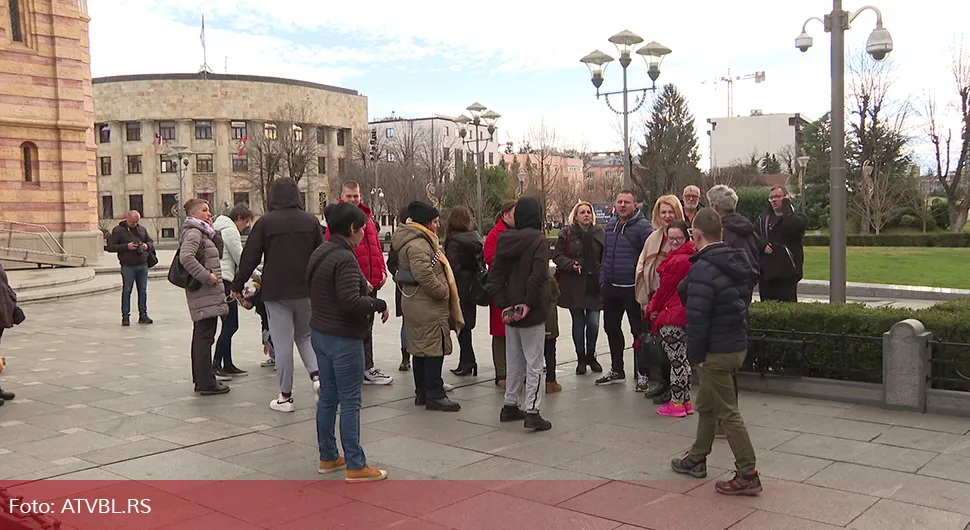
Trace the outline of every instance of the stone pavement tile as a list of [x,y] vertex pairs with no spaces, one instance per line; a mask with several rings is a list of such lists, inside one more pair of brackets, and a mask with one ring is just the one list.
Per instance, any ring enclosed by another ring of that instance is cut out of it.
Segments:
[[67,409],[63,407],[61,411],[26,419],[25,422],[44,428],[57,431],[77,427],[85,427],[89,425],[103,421],[119,418],[121,414],[81,404],[77,408]]
[[829,417],[841,416],[845,411],[852,408],[855,404],[788,396],[761,394],[754,392],[741,392],[739,403],[742,411],[749,410],[756,411],[760,414],[762,409],[775,410]]
[[[476,451],[496,454],[502,450],[533,441],[539,433],[533,432],[518,428],[506,428],[502,429],[496,429],[481,435],[456,441],[450,445]],[[517,423],[515,427],[520,427]]]
[[834,461],[847,462],[902,471],[915,472],[938,455],[937,453],[845,439],[807,434],[803,434],[779,447],[775,451],[822,458]]
[[220,480],[253,472],[252,470],[221,460],[205,456],[183,449],[153,455],[104,466],[104,470],[135,480]]
[[85,429],[119,438],[126,438],[159,432],[186,425],[183,421],[149,413],[132,416],[124,415],[118,418],[87,425]]
[[930,431],[898,426],[893,426],[874,440],[874,443],[917,449],[939,453],[959,453],[964,452],[970,455],[970,436]]
[[[533,441],[496,451],[496,455],[517,460],[548,466],[553,466],[558,463],[575,459],[602,450],[597,446],[550,437],[543,437]],[[541,435],[544,433],[536,433]]]
[[413,518],[375,506],[354,501],[346,503],[323,512],[308,516],[289,522],[284,525],[275,525],[271,528],[293,530],[312,530],[338,528],[396,528],[402,523]]
[[324,513],[349,502],[347,498],[329,493],[321,489],[312,487],[313,482],[301,481],[274,482],[271,488],[262,487],[258,484],[235,481],[225,481],[216,483],[206,483],[202,486],[179,490],[179,496],[197,503],[214,511],[225,513],[233,517],[260,527],[289,527],[289,523],[316,513],[322,519]]
[[[319,452],[318,448],[292,442],[282,445],[276,446],[226,458],[224,461],[240,466],[271,475],[290,480],[319,480],[321,477],[316,470],[319,463]],[[369,461],[375,460],[368,451],[367,456]],[[365,447],[365,452],[369,448]]]
[[271,480],[275,481],[284,480],[283,478],[259,472],[255,472],[235,477],[229,480],[238,481],[258,481]]
[[486,457],[486,458],[467,465],[442,472],[434,473],[438,478],[449,480],[487,481],[522,480],[528,480],[551,468],[539,465],[501,457]]
[[454,414],[435,411],[418,410],[414,413],[369,423],[367,427],[387,432],[399,434],[444,444],[451,444],[459,440],[470,438],[494,431],[492,427],[461,421],[460,411]]
[[448,394],[452,398],[459,401],[470,400],[486,396],[493,396],[495,395],[504,396],[504,389],[497,387],[493,384],[490,378],[486,383],[480,384],[464,385],[456,388]]
[[171,526],[167,526],[162,530],[207,530],[220,529],[245,530],[262,530],[264,527],[257,526],[226,514],[215,512],[210,513],[187,520],[180,521]]
[[34,471],[14,477],[11,480],[28,480],[41,481],[90,469],[95,469],[95,465],[87,461],[78,458],[68,457],[68,458],[57,460],[58,465]]
[[212,418],[218,420],[223,419],[214,415],[219,406],[230,403],[226,395],[220,395],[203,397],[191,396],[183,396],[182,400],[170,404],[153,407],[145,410],[147,412],[179,420],[188,420],[194,418],[201,417]]
[[388,407],[380,406],[374,406],[372,407],[362,408],[360,412],[360,421],[361,425],[365,425],[371,423],[393,418],[407,414],[408,412]]
[[[10,376],[4,373],[4,378],[8,389],[12,391],[21,399],[25,398],[40,401],[45,401],[40,399],[42,397],[49,397],[57,394],[69,392],[73,390],[73,386],[80,386],[78,385],[73,385],[69,387],[37,382],[28,386],[10,383],[8,379]],[[47,404],[52,402],[50,400],[46,400]]]
[[[122,481],[127,480],[125,477],[112,473],[101,468],[91,468],[80,471],[52,477],[48,480],[57,481],[84,481],[88,482],[97,481]],[[49,483],[47,480],[43,483]]]
[[[501,423],[500,418],[501,404],[495,406],[483,405],[475,401],[471,401],[462,404],[462,410],[455,414],[460,421],[502,429],[519,430],[525,431],[522,424],[518,422],[512,423]],[[558,435],[587,426],[590,423],[588,419],[568,417],[562,414],[555,414],[548,411],[543,405],[542,416],[553,423],[553,431]]]
[[164,452],[180,448],[182,446],[153,438],[147,438],[95,451],[79,454],[77,457],[99,465],[105,465]]
[[438,476],[448,471],[489,458],[489,455],[424,440],[403,436],[396,436],[371,443],[364,447],[368,459],[389,464],[403,469],[429,475]]
[[766,427],[819,435],[851,439],[869,442],[890,428],[884,425],[784,411],[776,411],[765,414],[750,414],[745,417],[746,423]]
[[20,445],[17,449],[18,451],[39,458],[51,461],[124,444],[125,440],[82,429],[72,430],[63,436],[49,438],[32,443]]
[[[750,508],[841,526],[849,523],[878,501],[877,497],[850,493],[802,483],[790,482],[762,477],[764,491],[757,497],[735,497],[729,502],[733,504],[746,506]],[[714,500],[724,500],[725,496],[718,493],[712,488],[698,488],[686,494],[693,497]]]
[[[307,406],[302,408],[298,403],[296,411],[289,413],[283,413],[272,410],[268,406],[270,399],[258,402],[254,406],[240,407],[236,410],[225,412],[223,408],[209,414],[213,419],[230,424],[247,428],[257,425],[282,426],[306,421],[315,418],[316,407]],[[231,392],[224,396],[231,396]]]
[[[12,450],[21,444],[30,443],[44,439],[64,435],[54,430],[41,428],[24,422],[17,421],[13,421],[8,426],[0,426],[0,447],[7,448]],[[1,415],[0,420],[6,421]]]
[[918,471],[918,474],[960,482],[970,483],[970,458],[964,456],[948,454],[941,454],[932,460]]
[[[5,403],[0,418],[0,423],[5,423],[11,421],[24,421],[44,415],[64,411],[63,407],[37,401],[29,401],[19,398]],[[9,385],[5,385],[7,390],[11,391],[16,393],[16,387]]]
[[[757,465],[758,471],[762,476],[796,482],[801,482],[814,475],[832,463],[832,461],[795,454],[790,454],[777,451],[756,451]],[[733,470],[735,466],[735,458],[726,443],[717,445],[714,451],[708,457],[708,463],[718,468]]]
[[851,523],[848,527],[857,530],[901,530],[922,529],[945,530],[964,530],[970,522],[970,516],[884,499],[882,499]]
[[487,492],[426,515],[422,519],[460,530],[473,530],[499,528],[522,528],[545,529],[582,528],[589,530],[609,530],[621,525],[617,522],[557,507],[549,506],[492,492]]
[[287,443],[288,441],[259,433],[250,433],[191,447],[190,451],[205,455],[213,458],[222,459]]
[[[753,445],[757,450],[771,450],[801,434],[797,432],[754,425],[745,422]],[[695,439],[697,424],[696,415],[671,422],[668,426],[650,427],[651,430],[657,430],[686,437],[691,439]],[[722,442],[719,438],[716,442]],[[741,410],[744,416],[745,411]]]
[[18,452],[11,452],[11,453],[0,456],[2,463],[0,467],[0,479],[5,480],[48,469],[56,467],[57,466],[49,461]]
[[918,429],[943,432],[954,434],[970,434],[970,418],[940,415],[936,414],[907,412],[888,410],[870,406],[857,405],[846,410],[838,416],[842,418],[884,424],[892,426],[896,425]]
[[[509,480],[491,484],[488,489],[507,495],[548,505],[567,504],[563,507],[569,508],[568,501],[585,493],[609,483],[607,480],[583,479],[561,476],[553,476],[547,471],[524,481]],[[560,469],[552,471],[563,473]]]
[[970,484],[913,474],[836,462],[805,482],[810,484],[878,497],[970,515],[970,505],[966,502],[970,497]]
[[118,413],[126,413],[134,411],[149,411],[167,404],[159,401],[159,397],[150,393],[146,390],[141,393],[134,395],[126,395],[122,397],[96,401],[89,404],[90,406]]
[[159,528],[171,525],[178,529],[177,523],[197,518],[210,513],[208,509],[158,488],[144,482],[126,481],[121,483],[115,483],[87,493],[84,497],[114,500],[116,506],[127,506],[128,499],[151,499],[152,516],[147,520],[144,514],[131,513],[125,514],[114,514],[110,517],[82,512],[77,514],[63,513],[57,517],[67,524],[80,528],[97,528],[101,530],[126,530],[150,527]]
[[[555,464],[557,468],[606,479],[630,481],[642,481],[669,480],[676,483],[660,489],[682,493],[697,486],[697,479],[688,479],[673,472],[670,468],[671,455],[665,457],[614,449],[602,449],[596,452],[569,461]],[[709,464],[708,470],[711,477],[724,473],[727,469],[721,469]]]
[[249,429],[215,421],[208,420],[199,423],[183,422],[183,426],[152,433],[147,436],[180,445],[186,446],[206,443],[225,438],[250,433]]
[[429,481],[418,484],[411,481],[401,481],[389,475],[390,480],[373,483],[351,484],[341,481],[328,481],[315,483],[311,487],[331,494],[414,517],[418,517],[486,492],[483,487],[476,486],[474,482],[466,481]]
[[738,523],[735,527],[740,530],[835,530],[845,527],[831,525],[814,521],[763,511],[756,511]]
[[[315,420],[307,420],[301,422],[259,431],[263,434],[289,441],[300,443],[314,448],[318,447],[317,433]],[[361,425],[359,432],[361,444],[366,446],[370,443],[386,438],[396,436],[396,434]],[[340,445],[339,419],[335,425],[335,434]]]
[[[108,399],[115,399],[125,396],[122,394],[98,388],[91,388],[79,390],[71,389],[60,392],[52,392],[33,398],[48,403],[64,406],[79,404],[87,404]],[[47,385],[37,385],[40,386],[49,386]]]

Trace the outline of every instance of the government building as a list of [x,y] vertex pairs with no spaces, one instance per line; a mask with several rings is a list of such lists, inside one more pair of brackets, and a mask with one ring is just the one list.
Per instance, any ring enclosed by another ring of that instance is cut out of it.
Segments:
[[237,203],[247,203],[258,216],[265,211],[266,174],[297,176],[306,210],[319,216],[326,202],[338,199],[327,192],[335,189],[351,160],[354,135],[368,134],[367,99],[354,90],[297,80],[245,75],[230,75],[202,72],[104,77],[93,79],[94,113],[94,139],[96,143],[97,205],[102,229],[109,230],[131,210],[139,211],[150,234],[157,239],[174,239],[178,233],[179,205],[191,196],[208,200],[215,216]]

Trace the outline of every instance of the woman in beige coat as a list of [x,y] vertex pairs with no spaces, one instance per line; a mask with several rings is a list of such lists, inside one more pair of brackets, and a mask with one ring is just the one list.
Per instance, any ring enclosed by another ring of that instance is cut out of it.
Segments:
[[460,330],[464,325],[455,278],[448,260],[440,250],[437,232],[440,226],[439,213],[434,206],[416,201],[408,206],[409,222],[395,232],[392,247],[398,254],[398,270],[395,281],[402,294],[402,306],[408,353],[413,357],[413,373],[415,385],[416,405],[424,405],[428,410],[459,411],[461,406],[446,396],[441,375],[444,357],[452,353],[451,329]]
[[226,297],[222,283],[220,262],[223,250],[223,242],[219,231],[214,228],[209,204],[201,199],[191,199],[185,203],[186,218],[183,224],[179,248],[179,261],[186,271],[202,284],[197,290],[186,290],[187,307],[194,324],[191,348],[193,381],[195,385],[195,391],[205,395],[229,393],[229,387],[217,381],[212,371],[212,350],[219,318],[228,315]]

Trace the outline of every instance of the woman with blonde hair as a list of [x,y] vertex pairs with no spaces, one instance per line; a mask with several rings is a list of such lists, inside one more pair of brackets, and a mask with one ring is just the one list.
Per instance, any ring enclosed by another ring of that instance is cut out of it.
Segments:
[[[670,242],[667,237],[667,227],[675,220],[685,221],[683,209],[678,197],[674,195],[665,195],[658,198],[653,208],[651,222],[654,230],[646,240],[638,261],[635,279],[635,290],[637,301],[645,308],[660,285],[660,279],[657,268],[667,255],[670,249]],[[653,390],[648,389],[647,367],[637,367],[644,373],[637,373],[636,391],[646,393],[648,398],[653,398],[657,404],[663,404],[670,400],[666,395],[669,390],[669,369],[665,363],[660,368],[663,382]]]
[[603,228],[595,225],[595,216],[592,205],[588,202],[579,200],[568,217],[569,224],[559,234],[555,247],[553,260],[557,268],[556,276],[560,289],[559,306],[569,310],[572,318],[572,335],[578,362],[575,374],[584,375],[588,367],[594,372],[602,372],[602,368],[595,358],[595,348],[598,334],[600,315],[603,305],[599,274],[605,242],[605,232]]

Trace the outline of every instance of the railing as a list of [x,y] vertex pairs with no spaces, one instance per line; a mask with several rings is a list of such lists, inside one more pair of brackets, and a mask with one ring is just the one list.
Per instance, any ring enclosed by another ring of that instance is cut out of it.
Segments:
[[[38,224],[34,224],[0,219],[0,234],[5,233],[7,235],[5,243],[0,240],[0,250],[12,250],[26,252],[34,252],[40,254],[45,254],[58,257],[72,257],[85,259],[84,256],[69,254],[49,230],[46,226]],[[46,251],[41,248],[35,249],[22,248],[14,246],[14,234],[26,236],[32,238],[41,240],[48,250]],[[35,230],[23,230],[14,227],[31,228]]]
[[931,352],[930,369],[930,388],[944,390],[949,390],[965,392],[970,391],[970,344],[939,341],[930,341]]
[[751,329],[748,333],[749,347],[745,363],[741,368],[742,372],[785,377],[807,377],[873,383],[882,383],[883,369],[882,365],[883,345],[882,337],[877,337],[822,333]]

